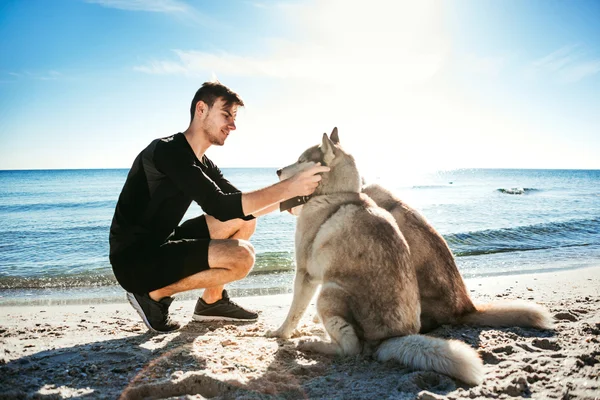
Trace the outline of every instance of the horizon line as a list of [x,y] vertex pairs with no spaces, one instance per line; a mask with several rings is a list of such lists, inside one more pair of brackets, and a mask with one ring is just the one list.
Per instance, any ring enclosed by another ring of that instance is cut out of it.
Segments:
[[[433,171],[436,172],[470,170],[552,170],[561,171],[559,170],[568,171],[600,171],[600,168],[563,168],[523,167],[458,167],[456,168],[446,168],[448,169],[441,168]],[[9,169],[4,169],[0,168],[0,172],[17,172],[50,171],[95,171],[118,170],[130,170],[132,167],[108,167],[104,168],[100,167],[95,167],[93,168],[35,168],[25,169],[21,168]],[[246,167],[235,166],[231,167],[218,167],[221,169],[267,169],[282,168],[277,166],[262,166]]]

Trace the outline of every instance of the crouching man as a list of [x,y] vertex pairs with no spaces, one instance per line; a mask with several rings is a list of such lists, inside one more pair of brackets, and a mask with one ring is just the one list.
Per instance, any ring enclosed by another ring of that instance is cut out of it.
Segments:
[[[245,277],[254,265],[255,256],[253,247],[248,240],[255,231],[257,217],[278,209],[279,202],[293,197],[311,195],[321,178],[319,173],[329,171],[328,167],[318,165],[288,179],[259,190],[242,193],[224,177],[220,169],[204,154],[211,145],[222,146],[231,132],[236,129],[235,121],[238,107],[245,105],[237,94],[218,82],[206,82],[196,93],[190,106],[191,123],[184,132],[153,140],[134,160],[117,203],[109,235],[111,264],[118,282],[127,292],[127,298],[150,330],[156,332],[169,332],[179,328],[179,324],[170,319],[168,310],[174,294],[195,289],[205,289],[195,306],[194,320],[256,320],[259,315],[231,301],[224,289],[225,284]],[[197,202],[206,214],[180,223],[192,201]]]

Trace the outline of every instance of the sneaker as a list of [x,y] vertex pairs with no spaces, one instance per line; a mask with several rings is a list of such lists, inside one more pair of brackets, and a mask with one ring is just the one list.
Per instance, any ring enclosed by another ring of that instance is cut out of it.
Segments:
[[221,299],[214,303],[208,304],[201,298],[199,298],[196,304],[193,316],[193,319],[197,321],[254,321],[258,318],[258,314],[247,310],[230,300],[225,289],[223,290]]
[[148,294],[139,295],[133,293],[127,292],[127,298],[129,302],[141,317],[143,321],[150,331],[158,333],[164,333],[176,330],[180,328],[179,323],[172,321],[169,316],[168,309],[174,299],[171,297],[165,297],[159,301],[155,301],[150,298]]

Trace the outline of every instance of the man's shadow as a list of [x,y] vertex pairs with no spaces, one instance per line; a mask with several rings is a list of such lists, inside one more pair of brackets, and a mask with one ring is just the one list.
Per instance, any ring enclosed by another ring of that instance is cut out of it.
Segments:
[[[137,386],[162,380],[175,371],[203,371],[206,367],[206,361],[200,353],[192,351],[194,339],[214,329],[211,325],[193,323],[185,326],[179,331],[169,334],[159,335],[148,332],[135,336],[100,341],[68,347],[43,351],[5,363],[0,365],[0,399],[84,397],[93,398],[129,398],[162,397],[159,393],[146,393],[133,391],[131,396],[127,393]],[[208,379],[202,384],[195,385],[191,388],[193,392],[209,398],[220,392],[219,381]]]

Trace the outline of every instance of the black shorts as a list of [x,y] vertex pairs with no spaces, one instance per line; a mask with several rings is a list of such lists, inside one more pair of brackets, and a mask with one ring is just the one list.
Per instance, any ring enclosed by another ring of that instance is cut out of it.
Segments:
[[193,274],[209,269],[208,256],[208,247],[211,240],[205,216],[202,216],[188,220],[175,229],[165,242],[158,247],[151,248],[144,246],[133,248],[112,259],[113,270],[119,284],[128,292],[142,294],[165,287]]

